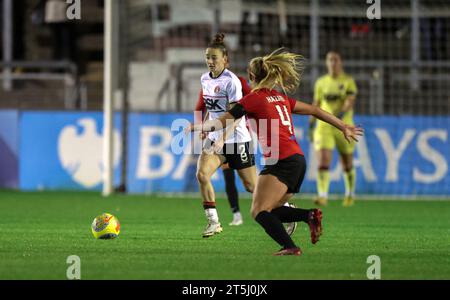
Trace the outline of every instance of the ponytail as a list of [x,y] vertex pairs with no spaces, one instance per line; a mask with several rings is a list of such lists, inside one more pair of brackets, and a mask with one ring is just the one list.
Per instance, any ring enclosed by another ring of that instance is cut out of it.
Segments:
[[283,48],[279,48],[270,54],[263,57],[257,57],[251,60],[249,70],[254,79],[256,85],[252,90],[258,90],[264,88],[273,89],[278,86],[286,93],[294,93],[299,85],[301,80],[301,75],[304,68],[304,60],[302,56],[294,53],[286,52]]

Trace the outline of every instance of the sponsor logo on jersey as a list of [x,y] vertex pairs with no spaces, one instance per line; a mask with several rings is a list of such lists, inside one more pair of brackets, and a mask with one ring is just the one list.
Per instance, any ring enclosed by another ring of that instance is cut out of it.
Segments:
[[326,94],[325,97],[326,100],[329,101],[336,101],[340,99],[342,97],[338,94]]
[[207,110],[212,111],[224,111],[224,107],[223,109],[219,104],[219,99],[204,98],[205,105],[207,109]]

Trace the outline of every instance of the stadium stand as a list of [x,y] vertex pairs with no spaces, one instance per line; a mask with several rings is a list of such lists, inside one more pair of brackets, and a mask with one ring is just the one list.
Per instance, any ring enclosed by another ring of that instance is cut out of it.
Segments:
[[[317,75],[324,71],[323,58],[328,49],[338,49],[343,55],[349,72],[355,75],[361,87],[361,98],[356,107],[358,113],[385,114],[444,114],[449,112],[449,95],[448,74],[450,66],[450,15],[447,1],[420,1],[419,20],[419,49],[413,50],[413,15],[411,1],[406,0],[383,3],[383,23],[365,17],[367,7],[358,1],[319,1],[315,9],[309,0],[293,1],[285,0],[286,11],[285,26],[280,21],[278,1],[239,0],[219,1],[196,0],[187,2],[178,0],[162,1],[141,0],[122,2],[120,31],[128,38],[120,40],[121,64],[126,66],[129,83],[130,106],[132,110],[188,111],[193,105],[194,97],[198,84],[194,79],[201,73],[203,65],[202,51],[215,28],[226,33],[234,68],[237,73],[245,75],[246,64],[249,58],[282,46],[305,56],[310,67],[304,75],[303,87],[296,96],[306,100],[311,99],[311,85]],[[102,104],[102,67],[103,28],[102,1],[84,1],[83,6],[83,18],[76,21],[73,33],[77,55],[74,60],[77,70],[74,78],[73,105],[68,107],[63,99],[67,93],[68,85],[62,80],[22,80],[21,89],[1,93],[1,106],[28,108],[38,107],[57,108],[100,109]],[[26,2],[25,24],[26,60],[51,60],[51,32],[47,26],[34,26],[30,17],[39,0]],[[314,17],[318,23],[318,43],[311,43],[312,23]],[[317,8],[317,15],[311,12]]]

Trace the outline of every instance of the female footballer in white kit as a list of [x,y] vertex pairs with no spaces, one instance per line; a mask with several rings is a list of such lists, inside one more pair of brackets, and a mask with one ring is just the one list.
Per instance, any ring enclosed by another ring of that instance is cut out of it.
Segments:
[[[256,182],[256,172],[254,156],[250,151],[251,136],[246,126],[245,118],[237,120],[223,132],[216,132],[208,133],[204,149],[199,158],[197,166],[197,178],[208,223],[202,237],[209,237],[222,231],[216,208],[215,195],[214,189],[211,183],[211,177],[223,163],[228,163],[231,168],[237,171],[247,191],[252,193]],[[242,98],[242,84],[236,75],[226,68],[228,60],[228,53],[223,41],[224,34],[217,34],[207,48],[205,54],[205,59],[209,71],[201,76],[202,93],[209,120],[218,118],[227,111]]]

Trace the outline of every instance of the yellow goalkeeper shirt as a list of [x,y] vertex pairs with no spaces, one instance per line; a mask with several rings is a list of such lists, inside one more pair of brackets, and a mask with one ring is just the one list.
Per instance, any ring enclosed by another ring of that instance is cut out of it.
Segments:
[[[334,78],[328,74],[321,77],[316,81],[314,91],[314,99],[319,102],[319,107],[324,110],[336,116],[340,113],[346,99],[350,95],[357,95],[357,88],[354,79],[349,75],[343,72],[336,78]],[[342,119],[346,124],[353,124],[353,108],[345,113]],[[318,120],[317,128],[329,127],[330,125],[322,121]]]

